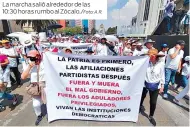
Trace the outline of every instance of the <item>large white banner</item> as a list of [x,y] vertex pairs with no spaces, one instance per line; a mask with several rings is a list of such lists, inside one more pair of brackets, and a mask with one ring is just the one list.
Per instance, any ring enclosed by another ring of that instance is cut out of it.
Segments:
[[137,122],[138,118],[139,108],[142,91],[144,84],[145,77],[146,71],[148,64],[149,58],[144,56],[140,57],[118,57],[82,56],[65,54],[64,56],[60,56],[53,54],[49,52],[44,53],[45,76],[47,83],[47,104],[48,118],[49,122],[60,119],[78,119],[85,120],[108,121],[130,121]]
[[87,47],[91,47],[94,45],[91,43],[52,43],[52,45],[49,44],[51,43],[42,43],[40,46],[42,50],[45,48],[47,48],[52,49],[56,47],[60,50],[62,50],[64,48],[71,48],[72,49],[74,54],[85,54],[87,53],[83,53],[89,48]]

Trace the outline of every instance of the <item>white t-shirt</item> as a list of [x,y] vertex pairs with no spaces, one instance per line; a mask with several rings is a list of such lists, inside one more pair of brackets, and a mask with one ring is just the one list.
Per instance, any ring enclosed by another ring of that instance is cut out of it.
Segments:
[[143,47],[142,52],[141,50],[142,54],[148,54],[149,49],[147,47]]
[[[37,66],[34,66],[31,70],[30,72],[31,76],[30,78],[31,82],[37,82]],[[44,69],[44,65],[41,61],[39,73],[39,80],[40,82],[45,81],[45,74]]]
[[97,47],[97,55],[100,56],[106,56],[113,55],[113,54],[110,50],[106,45],[98,44]]
[[176,49],[175,47],[173,48],[171,48],[168,52],[166,63],[165,67],[168,68],[175,70],[178,70],[179,64],[179,63],[183,57],[184,55],[184,51],[182,50],[180,50],[177,56],[173,59],[171,59],[170,55],[174,53],[175,53]]
[[140,56],[142,54],[140,50],[139,52],[136,48],[133,52],[133,56]]
[[184,63],[183,66],[182,71],[182,75],[187,76],[189,76],[190,74],[190,65],[186,63]]
[[[12,56],[18,56],[18,55],[14,47],[13,47],[6,49],[5,47],[2,51],[2,54]],[[12,67],[17,67],[17,59],[16,58],[12,58],[8,57],[9,62],[9,66]]]
[[[162,64],[158,62],[158,63],[154,65],[151,63],[149,63],[149,66],[148,66],[145,78],[145,81],[149,83],[156,83],[160,82],[160,84],[166,84],[165,83],[165,72]],[[159,85],[158,89],[159,88],[162,86]]]
[[130,48],[125,47],[123,53],[124,56],[128,56],[129,53],[132,52]]
[[160,57],[159,60],[159,62],[165,65],[165,63],[167,55],[167,51],[163,52],[164,51],[160,51],[158,54],[162,55],[166,55],[164,57]]
[[2,54],[2,50],[5,48],[3,47],[1,48],[0,49],[0,54]]
[[[150,49],[148,49],[145,45],[141,51],[141,55],[144,54],[148,54],[148,52]],[[156,49],[153,47],[152,47],[151,49]]]

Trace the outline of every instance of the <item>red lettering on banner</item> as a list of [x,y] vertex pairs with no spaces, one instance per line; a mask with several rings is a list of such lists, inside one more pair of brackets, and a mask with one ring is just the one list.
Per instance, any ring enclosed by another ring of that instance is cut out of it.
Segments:
[[71,91],[72,93],[72,89],[70,87],[66,87],[66,91]]
[[123,101],[130,100],[130,96],[120,97],[112,97],[108,96],[110,97],[106,96],[101,96],[95,95],[97,96],[92,96],[91,99],[94,100],[103,100],[116,101]]
[[89,88],[89,92],[94,93],[100,93],[111,94],[115,94],[122,95],[122,92],[119,90],[103,89],[91,88]]
[[89,92],[85,89],[87,88],[75,88],[75,92]]
[[89,95],[78,95],[78,99],[89,99]]
[[78,105],[89,106],[102,107],[116,107],[115,103],[111,103],[97,102],[84,102],[71,100],[71,104],[74,105]]
[[70,85],[90,85],[89,81],[85,81],[73,80],[68,81],[70,82]]
[[76,95],[64,93],[58,93],[58,97],[63,97],[72,98],[76,98]]
[[119,87],[119,83],[109,82],[98,82],[98,85],[101,86],[106,86],[115,87]]

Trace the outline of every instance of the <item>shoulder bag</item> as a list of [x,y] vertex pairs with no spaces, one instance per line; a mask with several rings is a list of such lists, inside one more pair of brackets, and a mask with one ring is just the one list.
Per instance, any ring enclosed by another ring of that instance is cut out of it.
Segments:
[[30,83],[30,85],[26,87],[26,90],[29,95],[34,96],[40,96],[41,95],[41,91],[39,85],[39,72],[40,66],[40,65],[36,67],[38,67],[37,70],[37,83]]

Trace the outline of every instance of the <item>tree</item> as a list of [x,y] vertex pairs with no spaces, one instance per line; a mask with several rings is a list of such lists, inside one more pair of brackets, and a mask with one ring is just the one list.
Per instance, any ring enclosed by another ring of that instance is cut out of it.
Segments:
[[116,34],[117,32],[117,26],[115,27],[109,27],[106,33],[106,34],[110,35],[111,34]]
[[92,36],[93,35],[96,34],[97,31],[94,27],[91,31]]
[[8,23],[8,21],[6,20],[2,20],[2,24],[4,33],[4,35],[10,34],[10,29]]
[[67,27],[63,29],[63,32],[66,34],[74,34],[74,35],[82,33],[82,28],[80,27]]
[[76,30],[76,34],[78,34],[82,33],[82,28],[78,26],[73,28],[77,29]]
[[22,28],[25,24],[29,23],[28,24],[29,26],[32,25],[33,29],[38,32],[40,32],[48,26],[52,24],[58,23],[54,20],[16,20],[16,24],[19,25],[21,25]]

